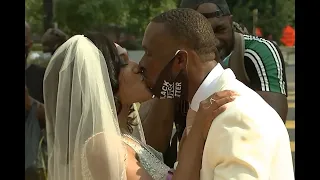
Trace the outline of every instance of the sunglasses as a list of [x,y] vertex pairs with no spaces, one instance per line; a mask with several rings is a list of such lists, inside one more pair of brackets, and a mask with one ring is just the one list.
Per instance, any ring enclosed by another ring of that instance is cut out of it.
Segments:
[[208,19],[211,18],[219,18],[223,16],[228,16],[225,14],[223,14],[223,12],[219,10],[217,10],[217,11],[209,13],[200,13]]

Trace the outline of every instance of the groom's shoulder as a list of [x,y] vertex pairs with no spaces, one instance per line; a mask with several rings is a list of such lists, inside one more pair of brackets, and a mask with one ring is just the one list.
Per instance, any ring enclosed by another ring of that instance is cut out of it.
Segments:
[[234,101],[227,104],[227,108],[222,114],[217,117],[215,121],[219,121],[224,124],[228,123],[228,125],[232,126],[232,124],[246,124],[246,126],[264,126],[267,124],[279,123],[277,121],[281,119],[277,112],[258,94],[254,91],[239,81],[235,79],[232,81],[224,84],[224,86],[219,90],[232,90],[238,92],[240,95]]
[[278,122],[282,122],[278,114],[266,103],[258,97],[254,97],[246,95],[240,96],[235,99],[236,100],[227,104],[227,109],[220,115],[215,119],[213,124],[219,128],[219,126],[228,127],[234,127],[238,126],[249,127],[260,127],[272,124],[277,124]]

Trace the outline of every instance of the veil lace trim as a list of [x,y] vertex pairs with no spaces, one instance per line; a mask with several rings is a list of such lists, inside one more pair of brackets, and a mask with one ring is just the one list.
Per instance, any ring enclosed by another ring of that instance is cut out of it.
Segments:
[[[81,152],[81,164],[82,174],[83,180],[93,180],[92,174],[91,173],[89,169],[88,163],[86,155],[86,147],[89,141],[93,139],[96,136],[100,134],[103,134],[103,131],[92,136],[88,139],[86,140]],[[122,173],[121,179],[123,179],[125,177],[126,169],[124,169]],[[125,151],[124,161],[126,165],[127,157],[127,151]]]

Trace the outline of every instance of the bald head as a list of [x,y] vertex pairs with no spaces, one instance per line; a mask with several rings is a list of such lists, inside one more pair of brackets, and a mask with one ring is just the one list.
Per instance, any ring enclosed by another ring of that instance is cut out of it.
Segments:
[[50,52],[52,55],[56,50],[56,49],[69,39],[68,35],[64,33],[64,32],[57,28],[49,28],[44,34],[41,40],[41,41],[43,48],[43,52]]

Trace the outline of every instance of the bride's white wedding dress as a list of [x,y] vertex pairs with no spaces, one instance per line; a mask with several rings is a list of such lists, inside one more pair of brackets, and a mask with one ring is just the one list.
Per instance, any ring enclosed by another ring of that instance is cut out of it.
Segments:
[[[166,180],[167,175],[170,168],[163,163],[163,159],[162,154],[150,146],[145,144],[138,140],[134,137],[126,134],[124,134],[122,139],[124,143],[131,147],[136,153],[138,157],[137,158],[137,159],[145,170],[148,172],[151,177],[155,180]],[[90,173],[87,161],[85,154],[86,154],[85,148],[86,148],[87,143],[85,143],[85,145],[82,151],[81,158],[82,173],[83,180],[91,180],[93,179],[91,173]],[[91,136],[87,142],[92,138]]]

